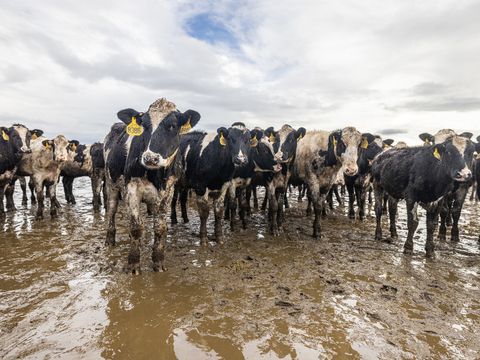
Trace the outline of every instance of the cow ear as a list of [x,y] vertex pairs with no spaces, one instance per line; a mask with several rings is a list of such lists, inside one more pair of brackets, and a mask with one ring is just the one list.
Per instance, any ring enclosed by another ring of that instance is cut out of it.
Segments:
[[427,133],[423,133],[419,135],[419,138],[426,144],[430,145],[434,143],[434,138],[431,134]]
[[475,151],[480,154],[480,142],[479,142],[475,144]]
[[438,144],[433,147],[433,155],[437,160],[441,160],[444,152],[445,148],[444,144]]
[[477,136],[476,140],[479,144],[480,142],[480,136]]
[[225,128],[225,127],[221,127],[217,129],[218,139],[219,137],[219,142],[222,146],[226,146],[227,145],[228,133],[228,129]]
[[275,141],[276,136],[276,132],[275,132],[273,127],[270,127],[265,130],[264,135],[268,137],[270,143],[274,143]]
[[388,146],[392,146],[392,145],[394,142],[394,140],[392,139],[385,139],[383,142],[383,144]]
[[469,139],[471,139],[473,137],[473,133],[469,132],[464,132],[462,133],[458,136],[463,137]]
[[34,129],[30,131],[31,133],[31,139],[33,140],[37,139],[37,138],[42,136],[44,132],[42,130],[38,129]]
[[369,144],[375,140],[375,136],[370,133],[365,133],[363,134],[362,135],[362,141],[360,145],[361,148],[366,149],[368,148]]
[[298,141],[304,137],[306,133],[306,129],[302,127],[300,127],[295,133],[295,137],[297,140]]
[[178,127],[180,127],[180,134],[184,134],[186,133],[196,125],[200,119],[201,115],[197,112],[193,110],[188,110],[184,113],[182,113],[177,116],[178,122]]
[[127,125],[130,125],[134,118],[138,125],[140,125],[142,121],[141,117],[143,114],[133,109],[129,108],[122,110],[117,113],[117,117],[123,122]]
[[3,139],[3,140],[8,141],[9,141],[9,129],[5,127],[0,127],[1,135]]
[[42,143],[45,149],[49,150],[53,148],[54,146],[54,141],[50,140],[43,140]]
[[261,139],[263,136],[263,131],[261,130],[254,129],[250,131],[250,146],[252,147],[256,147],[258,144],[258,139]]

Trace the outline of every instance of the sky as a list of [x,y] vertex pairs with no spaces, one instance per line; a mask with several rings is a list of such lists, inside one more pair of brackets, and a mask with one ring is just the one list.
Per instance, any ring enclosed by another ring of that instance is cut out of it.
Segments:
[[87,143],[102,140],[115,121],[117,111],[129,107],[145,112],[154,100],[164,96],[181,110],[194,109],[203,116],[196,128],[211,131],[240,120],[250,128],[286,125],[329,131],[349,126],[413,145],[419,143],[418,134],[448,128],[480,134],[480,1],[454,0],[399,1],[395,0],[322,0],[221,0],[217,1],[89,0],[0,0],[0,126],[20,122],[31,128],[41,128],[49,138],[59,134]]

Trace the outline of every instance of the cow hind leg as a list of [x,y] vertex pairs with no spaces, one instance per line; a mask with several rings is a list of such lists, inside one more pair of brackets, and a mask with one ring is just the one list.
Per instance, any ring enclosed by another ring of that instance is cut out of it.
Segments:
[[317,239],[321,238],[321,222],[322,212],[324,205],[325,200],[325,196],[320,196],[320,194],[316,192],[312,192],[311,197],[313,205],[314,211],[313,234],[313,239]]
[[35,204],[37,203],[36,196],[36,191],[34,183],[32,178],[30,178],[28,184],[29,190],[30,188],[31,196],[31,204]]
[[389,197],[388,204],[388,208],[390,224],[390,235],[393,240],[398,238],[398,236],[396,226],[396,219],[398,204],[398,200],[391,197]]
[[354,218],[355,220],[355,211],[354,207],[355,197],[354,190],[354,186],[348,183],[347,188],[349,203],[349,208],[348,217],[353,220]]
[[0,219],[4,219],[5,215],[4,202],[4,187],[0,185]]
[[170,213],[171,224],[174,225],[178,223],[176,211],[176,207],[178,199],[179,190],[178,187],[175,187],[171,202],[171,215]]
[[188,189],[182,189],[180,192],[180,201],[182,217],[184,223],[188,223],[189,221],[187,209],[188,195],[189,192]]
[[379,185],[375,185],[374,191],[375,203],[376,228],[375,233],[375,239],[377,240],[381,240],[382,238],[382,231],[381,220],[383,212],[383,206],[384,196],[383,191]]
[[22,192],[22,205],[26,205],[28,204],[27,187],[25,176],[24,178],[23,176],[19,178],[20,187]]
[[446,240],[446,236],[447,230],[446,221],[448,214],[448,208],[446,202],[447,201],[444,201],[439,211],[440,219],[440,225],[438,235],[438,240],[440,241],[444,241]]
[[105,243],[108,245],[115,245],[116,229],[116,214],[118,209],[119,195],[119,191],[111,186],[107,186],[107,212],[106,210],[107,223],[108,223],[106,239]]
[[197,206],[199,214],[200,220],[200,233],[199,233],[201,245],[203,246],[207,246],[208,244],[207,229],[207,221],[209,214],[210,209],[209,208],[209,201],[207,193],[203,196],[197,196]]
[[130,216],[130,225],[129,229],[130,247],[127,263],[124,269],[127,273],[138,274],[140,273],[140,253],[143,228],[140,216],[140,208],[142,197],[140,186],[132,182],[127,185],[127,195],[126,197],[128,209]]
[[427,210],[427,235],[425,249],[427,258],[435,258],[435,253],[434,234],[436,230],[438,223],[438,216],[439,210],[438,205]]

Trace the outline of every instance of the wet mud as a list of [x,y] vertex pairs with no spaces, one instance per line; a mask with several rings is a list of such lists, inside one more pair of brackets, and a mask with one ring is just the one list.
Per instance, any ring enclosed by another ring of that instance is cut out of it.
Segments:
[[[425,218],[422,211],[413,256],[404,256],[402,252],[406,231],[404,206],[400,205],[398,242],[374,241],[373,210],[364,222],[348,220],[345,207],[339,206],[323,222],[323,238],[316,241],[310,237],[312,219],[305,216],[306,203],[297,203],[295,192],[291,197],[283,234],[277,238],[266,235],[265,216],[261,211],[252,213],[248,230],[230,233],[227,221],[225,225],[226,245],[219,246],[212,242],[208,248],[201,248],[198,236],[199,220],[193,205],[190,210],[190,223],[169,227],[166,257],[167,273],[154,273],[151,269],[150,251],[153,238],[150,218],[145,214],[145,234],[142,255],[142,274],[138,276],[123,274],[122,269],[128,253],[127,217],[122,205],[118,220],[117,245],[112,248],[105,246],[104,213],[93,213],[88,180],[78,179],[75,184],[76,205],[67,205],[60,193],[61,210],[58,219],[34,220],[35,210],[21,204],[18,190],[16,194],[17,211],[9,214],[0,227],[0,358],[9,359],[23,358],[192,359],[415,359],[478,359],[480,352],[480,291],[479,206],[468,201],[461,219],[461,243],[437,242],[437,258],[432,261],[424,258]],[[209,234],[213,234],[213,214],[209,219]]]

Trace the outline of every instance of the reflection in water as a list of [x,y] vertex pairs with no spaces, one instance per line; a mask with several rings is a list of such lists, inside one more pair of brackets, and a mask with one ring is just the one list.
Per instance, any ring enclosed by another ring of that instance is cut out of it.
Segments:
[[[88,180],[78,179],[75,188],[77,206],[63,205],[57,220],[34,221],[34,208],[22,206],[16,193],[18,211],[8,214],[5,222],[1,223],[0,282],[0,358],[41,358],[51,356],[74,358],[245,359],[390,358],[474,358],[480,351],[477,335],[480,324],[479,227],[477,222],[479,209],[469,202],[461,222],[463,235],[460,244],[440,243],[436,261],[426,261],[423,256],[424,230],[415,238],[415,253],[411,258],[402,255],[403,240],[393,243],[373,241],[374,224],[371,218],[362,223],[349,221],[344,215],[346,208],[339,207],[324,222],[325,237],[315,242],[309,237],[312,220],[304,216],[305,203],[297,204],[296,195],[290,197],[291,208],[287,212],[287,233],[275,239],[265,234],[264,214],[254,211],[248,230],[231,234],[226,223],[225,230],[228,241],[226,245],[201,248],[195,234],[200,226],[195,212],[190,213],[191,223],[178,225],[168,231],[167,273],[151,273],[150,248],[152,239],[151,220],[145,214],[145,236],[142,257],[142,275],[135,277],[121,272],[128,250],[127,220],[122,206],[119,213],[118,245],[112,249],[104,246],[104,213],[93,214]],[[404,210],[401,206],[399,218],[399,238],[406,237]]]

